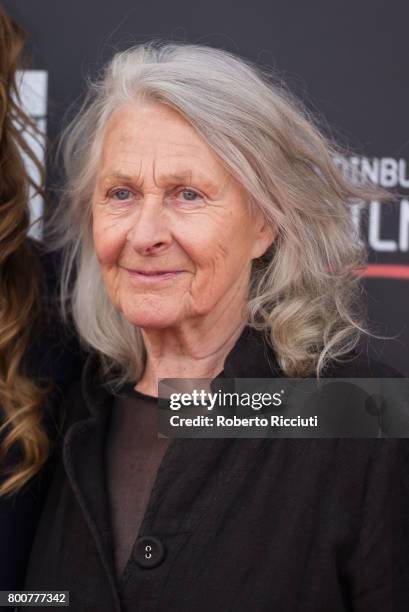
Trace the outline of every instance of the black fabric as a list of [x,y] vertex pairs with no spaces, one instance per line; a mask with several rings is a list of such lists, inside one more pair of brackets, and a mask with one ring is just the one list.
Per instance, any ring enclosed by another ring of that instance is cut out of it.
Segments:
[[129,384],[129,388],[116,395],[112,406],[105,449],[106,478],[109,497],[110,515],[116,572],[117,576],[121,576],[131,552],[133,544],[143,518],[157,471],[170,440],[166,438],[159,438],[157,434],[157,398],[136,392]]
[[[30,244],[34,252],[32,257],[39,257],[42,274],[43,290],[43,311],[34,331],[32,344],[25,358],[24,366],[26,373],[40,384],[47,385],[52,384],[53,388],[44,407],[44,421],[51,438],[54,439],[56,426],[59,420],[58,412],[63,396],[74,381],[80,378],[86,356],[72,330],[62,323],[58,315],[56,288],[60,267],[60,258],[58,254],[41,254],[37,244],[31,240]],[[31,480],[26,487],[17,494],[7,498],[0,498],[0,590],[14,590],[22,588],[30,550],[37,525],[54,467],[53,455],[39,476]],[[8,465],[17,462],[19,458],[19,449],[15,447],[8,457]]]
[[[102,387],[97,356],[88,358],[81,385],[73,386],[66,398],[67,430],[63,440],[62,459],[52,484],[33,547],[25,585],[27,589],[70,590],[71,610],[93,612],[250,612],[407,612],[409,597],[409,449],[407,440],[289,439],[176,439],[171,442],[161,463],[142,523],[133,553],[120,580],[116,580],[105,479],[104,448],[113,396]],[[221,377],[261,377],[281,375],[275,356],[260,334],[247,327],[226,360]],[[393,376],[395,372],[358,354],[346,364],[330,367],[326,376],[349,377]],[[146,567],[141,556],[146,542],[150,543],[151,567]]]

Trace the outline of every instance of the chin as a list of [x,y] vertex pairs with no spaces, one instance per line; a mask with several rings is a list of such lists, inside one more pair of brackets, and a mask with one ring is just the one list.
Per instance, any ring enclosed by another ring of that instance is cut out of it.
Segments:
[[137,313],[123,311],[123,314],[129,323],[143,329],[164,329],[175,325],[178,321],[174,314],[168,316],[165,314],[157,312]]

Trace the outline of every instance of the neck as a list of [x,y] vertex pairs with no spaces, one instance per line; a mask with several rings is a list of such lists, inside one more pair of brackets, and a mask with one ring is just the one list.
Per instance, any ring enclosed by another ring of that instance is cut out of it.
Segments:
[[160,330],[142,329],[142,333],[147,353],[146,367],[142,377],[135,386],[136,390],[149,395],[158,396],[158,380],[164,378],[204,378],[213,379],[223,370],[224,362],[227,356],[236,343],[246,323],[246,318],[240,315],[235,318],[230,316],[230,321],[225,315],[217,321],[185,322],[179,326]]

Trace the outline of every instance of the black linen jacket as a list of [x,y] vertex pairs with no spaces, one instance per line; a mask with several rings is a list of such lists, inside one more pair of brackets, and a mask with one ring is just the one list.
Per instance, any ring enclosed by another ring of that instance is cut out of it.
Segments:
[[[104,445],[113,398],[102,385],[96,356],[88,358],[81,385],[74,386],[64,402],[68,418],[62,446],[62,457],[45,506],[32,551],[24,588],[32,590],[70,590],[70,611],[79,612],[405,612],[409,611],[409,456],[407,440],[371,439],[173,439],[162,460],[130,559],[119,581],[115,577],[104,463]],[[222,377],[281,377],[275,355],[258,332],[247,327],[225,361]],[[326,375],[340,377],[394,376],[388,368],[358,356],[351,362],[333,367]]]

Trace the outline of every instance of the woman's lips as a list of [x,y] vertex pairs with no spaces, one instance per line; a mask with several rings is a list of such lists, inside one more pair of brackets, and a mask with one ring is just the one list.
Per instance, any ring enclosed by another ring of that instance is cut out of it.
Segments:
[[127,271],[131,279],[150,284],[155,283],[161,282],[172,279],[177,275],[182,273],[182,271],[171,271],[147,272],[135,270],[127,269]]

